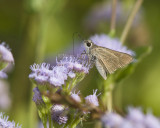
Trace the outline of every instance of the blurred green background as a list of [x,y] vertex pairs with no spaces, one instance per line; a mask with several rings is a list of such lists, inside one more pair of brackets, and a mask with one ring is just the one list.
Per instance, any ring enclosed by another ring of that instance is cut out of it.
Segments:
[[[35,123],[37,116],[35,112],[36,107],[31,103],[32,97],[32,85],[28,78],[30,71],[29,66],[35,62],[40,63],[50,56],[54,62],[54,57],[60,53],[66,53],[66,49],[70,47],[72,51],[73,33],[78,32],[82,34],[82,36],[86,38],[97,33],[108,33],[110,24],[108,21],[102,19],[102,22],[93,28],[89,28],[85,20],[91,10],[97,5],[106,2],[102,0],[51,0],[0,0],[0,40],[6,42],[12,50],[13,55],[15,59],[15,66],[12,72],[10,72],[9,77],[10,88],[12,103],[11,108],[6,113],[13,119],[21,124],[25,128],[31,127],[30,123]],[[142,12],[140,15],[141,19],[137,25],[132,27],[128,37],[126,43],[133,50],[144,46],[152,45],[152,52],[139,63],[133,74],[128,77],[116,86],[114,92],[114,105],[119,111],[123,110],[128,106],[141,106],[145,109],[151,108],[154,114],[160,116],[160,57],[160,38],[159,34],[160,30],[159,20],[160,20],[159,14],[160,10],[159,9],[160,1],[156,1],[144,0],[141,10]],[[86,78],[87,81],[82,82],[81,87],[82,91],[85,95],[92,93],[92,89],[98,88],[99,83],[95,82],[95,76],[93,76],[93,70]],[[126,22],[122,22],[117,18],[118,25],[117,26],[117,36],[119,37]],[[135,0],[122,0],[123,4],[127,7],[132,7]],[[98,72],[96,76],[100,77]]]

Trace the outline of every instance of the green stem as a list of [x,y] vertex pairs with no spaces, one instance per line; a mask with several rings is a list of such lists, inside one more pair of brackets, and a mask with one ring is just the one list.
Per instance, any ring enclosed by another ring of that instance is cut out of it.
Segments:
[[138,11],[143,1],[144,0],[137,0],[133,8],[131,13],[128,18],[127,22],[122,33],[120,40],[122,44],[125,42],[127,36],[131,26],[133,22],[134,18],[136,15],[136,14]]
[[47,128],[47,122],[43,122],[43,124],[44,128]]
[[73,114],[70,115],[69,119],[66,124],[65,124],[63,128],[68,128],[70,125],[70,123],[71,125],[74,119],[74,113],[76,113],[75,109],[73,113]]
[[52,122],[51,115],[50,112],[48,116],[49,120],[49,128],[52,128]]
[[78,76],[76,76],[72,81],[71,85],[70,86],[69,92],[71,92],[71,91],[76,84],[77,82]]
[[113,88],[114,87],[113,84],[110,84],[109,87],[109,89],[107,93],[107,108],[109,112],[112,112],[113,108],[112,96]]
[[76,127],[79,123],[81,120],[81,119],[78,115],[77,117],[73,122],[70,127],[71,128],[76,128]]
[[111,21],[110,32],[109,34],[112,38],[115,34],[116,20],[116,10],[117,4],[117,0],[112,0],[112,12]]
[[62,85],[65,86],[63,88],[64,92],[66,92],[69,96],[70,90],[69,92],[70,81],[66,82],[66,85]]
[[114,88],[113,77],[112,76],[108,77],[108,80],[106,81],[104,81],[103,92],[104,90],[102,97],[101,95],[103,103],[106,108],[107,106],[107,110],[110,112],[111,112],[113,108],[112,101],[112,92]]
[[60,125],[53,121],[52,120],[53,127],[51,128],[59,128],[60,126]]

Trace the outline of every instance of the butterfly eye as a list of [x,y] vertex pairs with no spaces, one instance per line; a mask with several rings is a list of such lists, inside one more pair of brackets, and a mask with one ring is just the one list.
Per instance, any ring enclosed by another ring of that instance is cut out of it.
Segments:
[[91,45],[91,43],[88,42],[87,45],[89,48]]

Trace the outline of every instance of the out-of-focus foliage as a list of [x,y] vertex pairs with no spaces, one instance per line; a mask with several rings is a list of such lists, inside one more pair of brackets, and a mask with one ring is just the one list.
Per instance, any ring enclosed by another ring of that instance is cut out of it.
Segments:
[[[32,113],[37,107],[31,104],[32,92],[32,88],[31,83],[28,78],[28,74],[30,73],[29,66],[35,62],[41,62],[49,56],[53,56],[53,60],[55,60],[54,56],[58,55],[60,53],[65,53],[68,48],[72,48],[73,39],[72,38],[73,33],[80,32],[85,39],[95,33],[108,33],[110,24],[109,22],[104,21],[91,31],[86,28],[85,19],[93,8],[93,7],[105,1],[101,0],[84,0],[78,1],[70,0],[64,1],[54,0],[54,2],[51,0],[46,1],[42,0],[21,0],[0,0],[0,40],[7,42],[12,50],[13,55],[15,59],[15,67],[12,73],[8,74],[9,78],[10,88],[12,103],[11,108],[6,112],[10,114],[10,117],[21,124],[23,128],[28,128],[32,126],[29,124],[36,122],[37,113]],[[137,106],[141,106],[145,108],[151,108],[156,115],[160,115],[160,108],[159,110],[160,102],[160,81],[159,77],[160,71],[160,61],[159,57],[160,51],[160,43],[159,33],[160,29],[159,22],[159,9],[160,1],[156,1],[144,0],[141,10],[141,19],[137,25],[133,26],[125,43],[132,49],[137,51],[137,56],[148,53],[148,48],[152,46],[152,52],[141,60],[137,65],[133,73],[115,86],[114,95],[114,107],[120,112],[125,109],[127,105]],[[80,92],[86,95],[93,92],[92,90],[100,87],[99,79],[103,79],[94,68],[85,79],[80,83],[78,87],[83,90]],[[121,35],[122,30],[124,23],[117,26],[117,36]],[[122,0],[124,5],[132,7],[133,0],[129,3],[128,0]],[[91,124],[84,124],[85,128],[91,126]],[[131,68],[131,66],[127,68]]]

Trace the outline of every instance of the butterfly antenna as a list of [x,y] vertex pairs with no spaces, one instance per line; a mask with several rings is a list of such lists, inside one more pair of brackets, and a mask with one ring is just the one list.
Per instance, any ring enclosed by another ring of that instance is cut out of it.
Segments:
[[73,57],[74,55],[74,38],[75,34],[74,32],[72,37],[73,39]]
[[78,37],[83,41],[84,41],[84,38],[79,34],[81,33],[77,33]]

